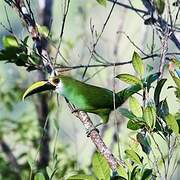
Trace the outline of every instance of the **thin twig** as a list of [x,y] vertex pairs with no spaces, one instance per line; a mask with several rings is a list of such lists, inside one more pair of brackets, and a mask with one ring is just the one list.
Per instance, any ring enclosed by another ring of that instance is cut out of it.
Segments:
[[59,43],[57,48],[57,52],[56,52],[55,56],[54,60],[55,58],[54,64],[56,64],[57,58],[60,51],[60,49],[61,45],[64,32],[65,24],[67,16],[69,9],[70,4],[70,0],[67,1],[67,6],[65,2],[64,9],[64,13],[62,23],[61,30],[59,38],[60,38]]
[[[115,7],[117,0],[115,0],[113,4],[107,17],[104,24],[103,25],[102,29],[100,33],[95,42],[96,43],[93,43],[91,54],[89,59],[87,65],[90,65],[91,60],[93,56],[93,54],[98,43],[103,33],[110,18]],[[83,79],[87,71],[88,67],[89,66],[87,66],[84,71],[82,77]]]

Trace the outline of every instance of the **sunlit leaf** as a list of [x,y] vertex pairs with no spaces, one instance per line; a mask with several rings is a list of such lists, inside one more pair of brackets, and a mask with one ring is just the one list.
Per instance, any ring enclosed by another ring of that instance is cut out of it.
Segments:
[[95,152],[92,159],[92,165],[93,171],[97,178],[100,179],[110,179],[110,169],[108,164],[104,157],[99,153]]
[[4,36],[2,41],[3,43],[4,48],[13,48],[11,47],[15,48],[19,47],[18,41],[17,40],[14,36],[10,35],[6,35],[8,36]]
[[129,120],[127,124],[127,128],[133,130],[137,130],[141,128],[142,126],[143,125],[137,122],[138,121]]
[[96,180],[93,176],[81,174],[77,175],[75,175],[68,178],[66,179],[69,180]]
[[170,130],[171,128],[173,132],[177,135],[178,135],[179,131],[179,127],[177,122],[175,118],[172,114],[168,114],[165,118],[167,124],[170,128]]
[[132,120],[140,120],[141,122],[142,119],[135,116],[132,112],[125,108],[119,108],[118,111],[125,117]]
[[144,108],[143,113],[144,120],[149,127],[153,129],[155,125],[156,121],[156,112],[154,107],[153,106],[149,106],[148,104],[148,106]]
[[129,96],[129,106],[131,111],[134,115],[138,117],[142,117],[143,114],[141,106],[135,97],[131,96],[130,98]]
[[140,170],[139,166],[135,166],[132,171],[129,179],[132,180],[137,179],[137,180],[141,179],[141,168]]
[[106,7],[107,1],[108,0],[96,0],[97,2],[105,7]]
[[142,165],[141,159],[139,155],[133,150],[132,149],[128,149],[124,151],[126,152],[125,153],[128,158],[132,161],[138,164]]
[[41,173],[37,173],[34,178],[34,180],[45,180],[45,178],[43,174]]
[[143,62],[140,56],[138,56],[140,55],[136,53],[136,52],[134,52],[132,60],[132,64],[134,68],[134,69],[138,75],[139,74],[141,76],[145,75],[144,74],[144,67]]
[[180,78],[176,77],[175,75],[171,70],[170,73],[175,83],[180,90]]
[[117,172],[119,176],[124,178],[127,179],[128,179],[128,175],[124,167],[120,165],[117,167]]
[[155,5],[158,13],[161,15],[163,14],[165,7],[165,0],[153,0],[155,1]]
[[142,84],[140,79],[135,76],[128,74],[120,74],[115,77],[126,83],[134,85],[137,84]]
[[49,32],[49,31],[47,27],[45,26],[43,26],[37,25],[38,31],[42,36],[46,38],[47,36],[48,38]]

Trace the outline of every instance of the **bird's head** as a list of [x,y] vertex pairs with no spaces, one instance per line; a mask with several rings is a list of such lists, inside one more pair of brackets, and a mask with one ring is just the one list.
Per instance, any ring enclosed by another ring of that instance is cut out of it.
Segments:
[[55,90],[57,89],[60,82],[60,78],[58,77],[51,77],[47,80],[43,81],[39,81],[32,84],[25,92],[23,96],[23,100],[27,97],[32,95],[38,93],[45,91],[51,90]]

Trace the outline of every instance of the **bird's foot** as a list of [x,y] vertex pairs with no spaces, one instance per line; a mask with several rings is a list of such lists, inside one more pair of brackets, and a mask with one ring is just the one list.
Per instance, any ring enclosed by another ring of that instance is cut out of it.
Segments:
[[76,113],[80,110],[78,109],[74,109],[70,112],[73,114],[74,113]]
[[96,127],[92,127],[86,131],[87,137],[90,137],[90,135],[92,131],[97,131],[95,132],[99,133],[99,131]]
[[90,137],[91,132],[93,131],[97,131],[99,134],[99,129],[96,128],[104,123],[100,123],[92,127],[86,131],[87,137]]

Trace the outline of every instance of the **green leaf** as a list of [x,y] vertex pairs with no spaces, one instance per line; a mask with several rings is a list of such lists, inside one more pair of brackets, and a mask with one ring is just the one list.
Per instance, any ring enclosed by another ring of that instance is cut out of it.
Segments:
[[163,14],[165,7],[165,0],[155,0],[155,6],[157,10],[157,11],[161,16]]
[[28,163],[32,171],[36,170],[36,165],[34,160],[30,157],[28,157]]
[[15,47],[15,48],[19,47],[18,41],[17,40],[14,36],[10,35],[6,35],[8,36],[4,36],[2,41],[3,43],[4,48],[10,48]]
[[142,165],[141,159],[139,155],[133,150],[132,149],[129,149],[125,150],[125,153],[128,158],[135,163],[140,164],[138,165]]
[[34,180],[45,180],[45,178],[43,174],[41,173],[37,173],[34,178]]
[[128,74],[120,74],[115,77],[126,83],[134,85],[137,84],[142,84],[140,79],[135,76]]
[[149,64],[146,65],[146,70],[148,73],[152,71],[153,70],[153,66]]
[[43,37],[47,38],[49,34],[49,31],[47,27],[45,26],[37,25],[38,31]]
[[108,0],[96,0],[98,3],[105,7],[106,7],[107,1]]
[[152,129],[154,128],[156,121],[156,112],[154,107],[152,106],[146,106],[148,107],[144,108],[143,113],[144,120],[148,126]]
[[139,166],[135,166],[130,175],[130,178],[128,179],[133,180],[140,180],[141,178],[141,171],[140,173],[141,170]]
[[129,120],[127,124],[127,128],[133,130],[137,130],[141,128],[142,128],[142,124],[139,123],[132,120]]
[[169,113],[169,109],[168,104],[166,99],[165,99],[160,102],[158,107],[156,108],[158,108],[157,111],[158,116],[164,119],[166,115],[167,116]]
[[96,180],[93,176],[81,174],[77,175],[75,175],[68,178],[67,180]]
[[165,118],[167,124],[170,128],[170,130],[171,128],[173,132],[177,135],[178,135],[179,131],[179,127],[177,122],[175,118],[172,114],[168,114]]
[[143,114],[142,109],[139,103],[135,97],[131,96],[130,98],[129,96],[129,106],[131,111],[134,115],[138,117],[142,117]]
[[157,73],[152,74],[145,78],[144,78],[142,82],[143,82],[144,87],[148,87],[147,88],[148,93],[151,87],[151,84],[159,78],[160,74],[159,72]]
[[143,153],[144,152],[147,154],[149,154],[151,150],[150,142],[150,138],[147,138],[149,137],[144,134],[140,132],[141,133],[138,133],[136,137],[138,142],[140,143]]
[[134,68],[134,69],[138,75],[139,74],[141,76],[145,75],[144,74],[144,67],[143,62],[141,58],[138,54],[139,53],[134,52],[132,60],[132,64]]
[[140,120],[140,118],[136,117],[132,112],[125,108],[119,108],[118,111],[125,117],[132,120]]
[[158,82],[154,92],[154,101],[157,107],[159,105],[160,95],[160,94],[162,90],[162,88],[167,80],[168,79],[162,79],[159,81]]
[[148,168],[144,169],[144,171],[141,179],[144,180],[149,180],[150,176],[152,176],[153,171],[151,170],[153,169],[146,169]]
[[117,171],[118,175],[126,179],[128,179],[128,175],[124,167],[120,165],[117,167]]
[[177,77],[175,75],[171,70],[170,73],[175,83],[180,90],[180,79]]
[[110,169],[108,164],[106,160],[100,153],[96,152],[95,152],[92,159],[92,165],[93,171],[97,178],[100,179],[110,179]]

